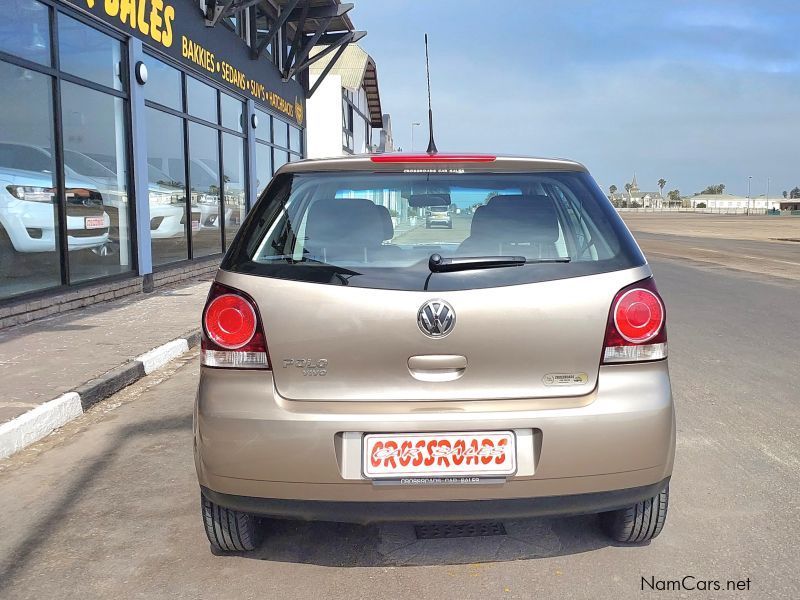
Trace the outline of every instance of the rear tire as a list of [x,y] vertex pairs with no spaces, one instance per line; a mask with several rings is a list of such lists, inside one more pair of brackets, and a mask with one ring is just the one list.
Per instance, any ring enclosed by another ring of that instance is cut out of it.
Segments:
[[601,514],[601,522],[606,532],[611,538],[620,543],[633,544],[645,542],[656,538],[661,532],[665,524],[668,508],[669,486],[653,497],[642,501],[630,507]]
[[217,505],[201,495],[201,506],[204,528],[209,541],[213,549],[222,552],[241,552],[254,550],[259,547],[262,539],[261,532],[256,517],[246,513],[225,508]]

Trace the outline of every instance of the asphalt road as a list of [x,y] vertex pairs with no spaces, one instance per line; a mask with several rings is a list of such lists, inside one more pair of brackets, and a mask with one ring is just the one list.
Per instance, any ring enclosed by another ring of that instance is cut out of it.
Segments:
[[766,274],[800,282],[800,242],[771,242],[705,237],[705,238],[667,234],[635,232],[635,237],[649,258],[663,257],[680,258],[700,263],[710,263],[753,273]]
[[[191,408],[198,367],[196,355],[188,356],[169,370],[146,378],[35,446],[0,464],[0,598],[432,598],[577,598],[610,599],[647,597],[706,598],[799,598],[800,584],[797,536],[800,529],[800,390],[798,282],[716,267],[659,259],[653,265],[669,311],[671,368],[678,409],[678,449],[669,516],[664,533],[648,546],[616,547],[602,536],[593,517],[508,521],[506,536],[416,541],[411,524],[390,524],[366,527],[326,523],[270,522],[268,539],[261,551],[237,556],[212,556],[202,530],[191,448]],[[750,592],[642,592],[642,578],[671,581],[688,576],[706,580],[741,580]]]

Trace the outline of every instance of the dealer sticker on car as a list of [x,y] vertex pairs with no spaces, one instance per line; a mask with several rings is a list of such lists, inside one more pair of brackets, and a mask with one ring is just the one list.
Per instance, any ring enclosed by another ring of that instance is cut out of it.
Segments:
[[507,476],[516,473],[516,458],[515,437],[512,431],[490,432],[436,433],[368,434],[364,436],[363,451],[363,472],[366,477],[376,479],[394,479],[411,476],[440,477],[468,475],[480,477]]

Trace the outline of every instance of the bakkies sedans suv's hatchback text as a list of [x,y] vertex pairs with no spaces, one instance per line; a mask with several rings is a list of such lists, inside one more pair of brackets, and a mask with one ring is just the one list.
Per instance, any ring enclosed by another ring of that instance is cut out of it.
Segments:
[[[247,217],[220,267],[203,313],[202,365],[194,421],[195,455],[204,525],[212,546],[223,551],[245,551],[259,544],[262,516],[356,522],[454,520],[600,512],[608,534],[620,542],[642,542],[658,536],[664,525],[675,446],[674,412],[668,369],[664,306],[645,258],[618,215],[582,165],[570,161],[467,155],[387,155],[303,161],[283,166]],[[429,207],[451,207],[452,228],[425,228]]]

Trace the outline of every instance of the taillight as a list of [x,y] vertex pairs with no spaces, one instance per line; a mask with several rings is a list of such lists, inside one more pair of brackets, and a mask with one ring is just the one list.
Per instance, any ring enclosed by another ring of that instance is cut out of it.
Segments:
[[262,323],[254,301],[241,291],[214,282],[211,288],[203,314],[203,333],[201,343],[201,364],[212,367],[221,367],[245,369],[270,369]]
[[617,293],[612,304],[608,319],[603,352],[603,363],[620,363],[659,360],[667,357],[666,313],[663,302],[651,277],[624,288]]

